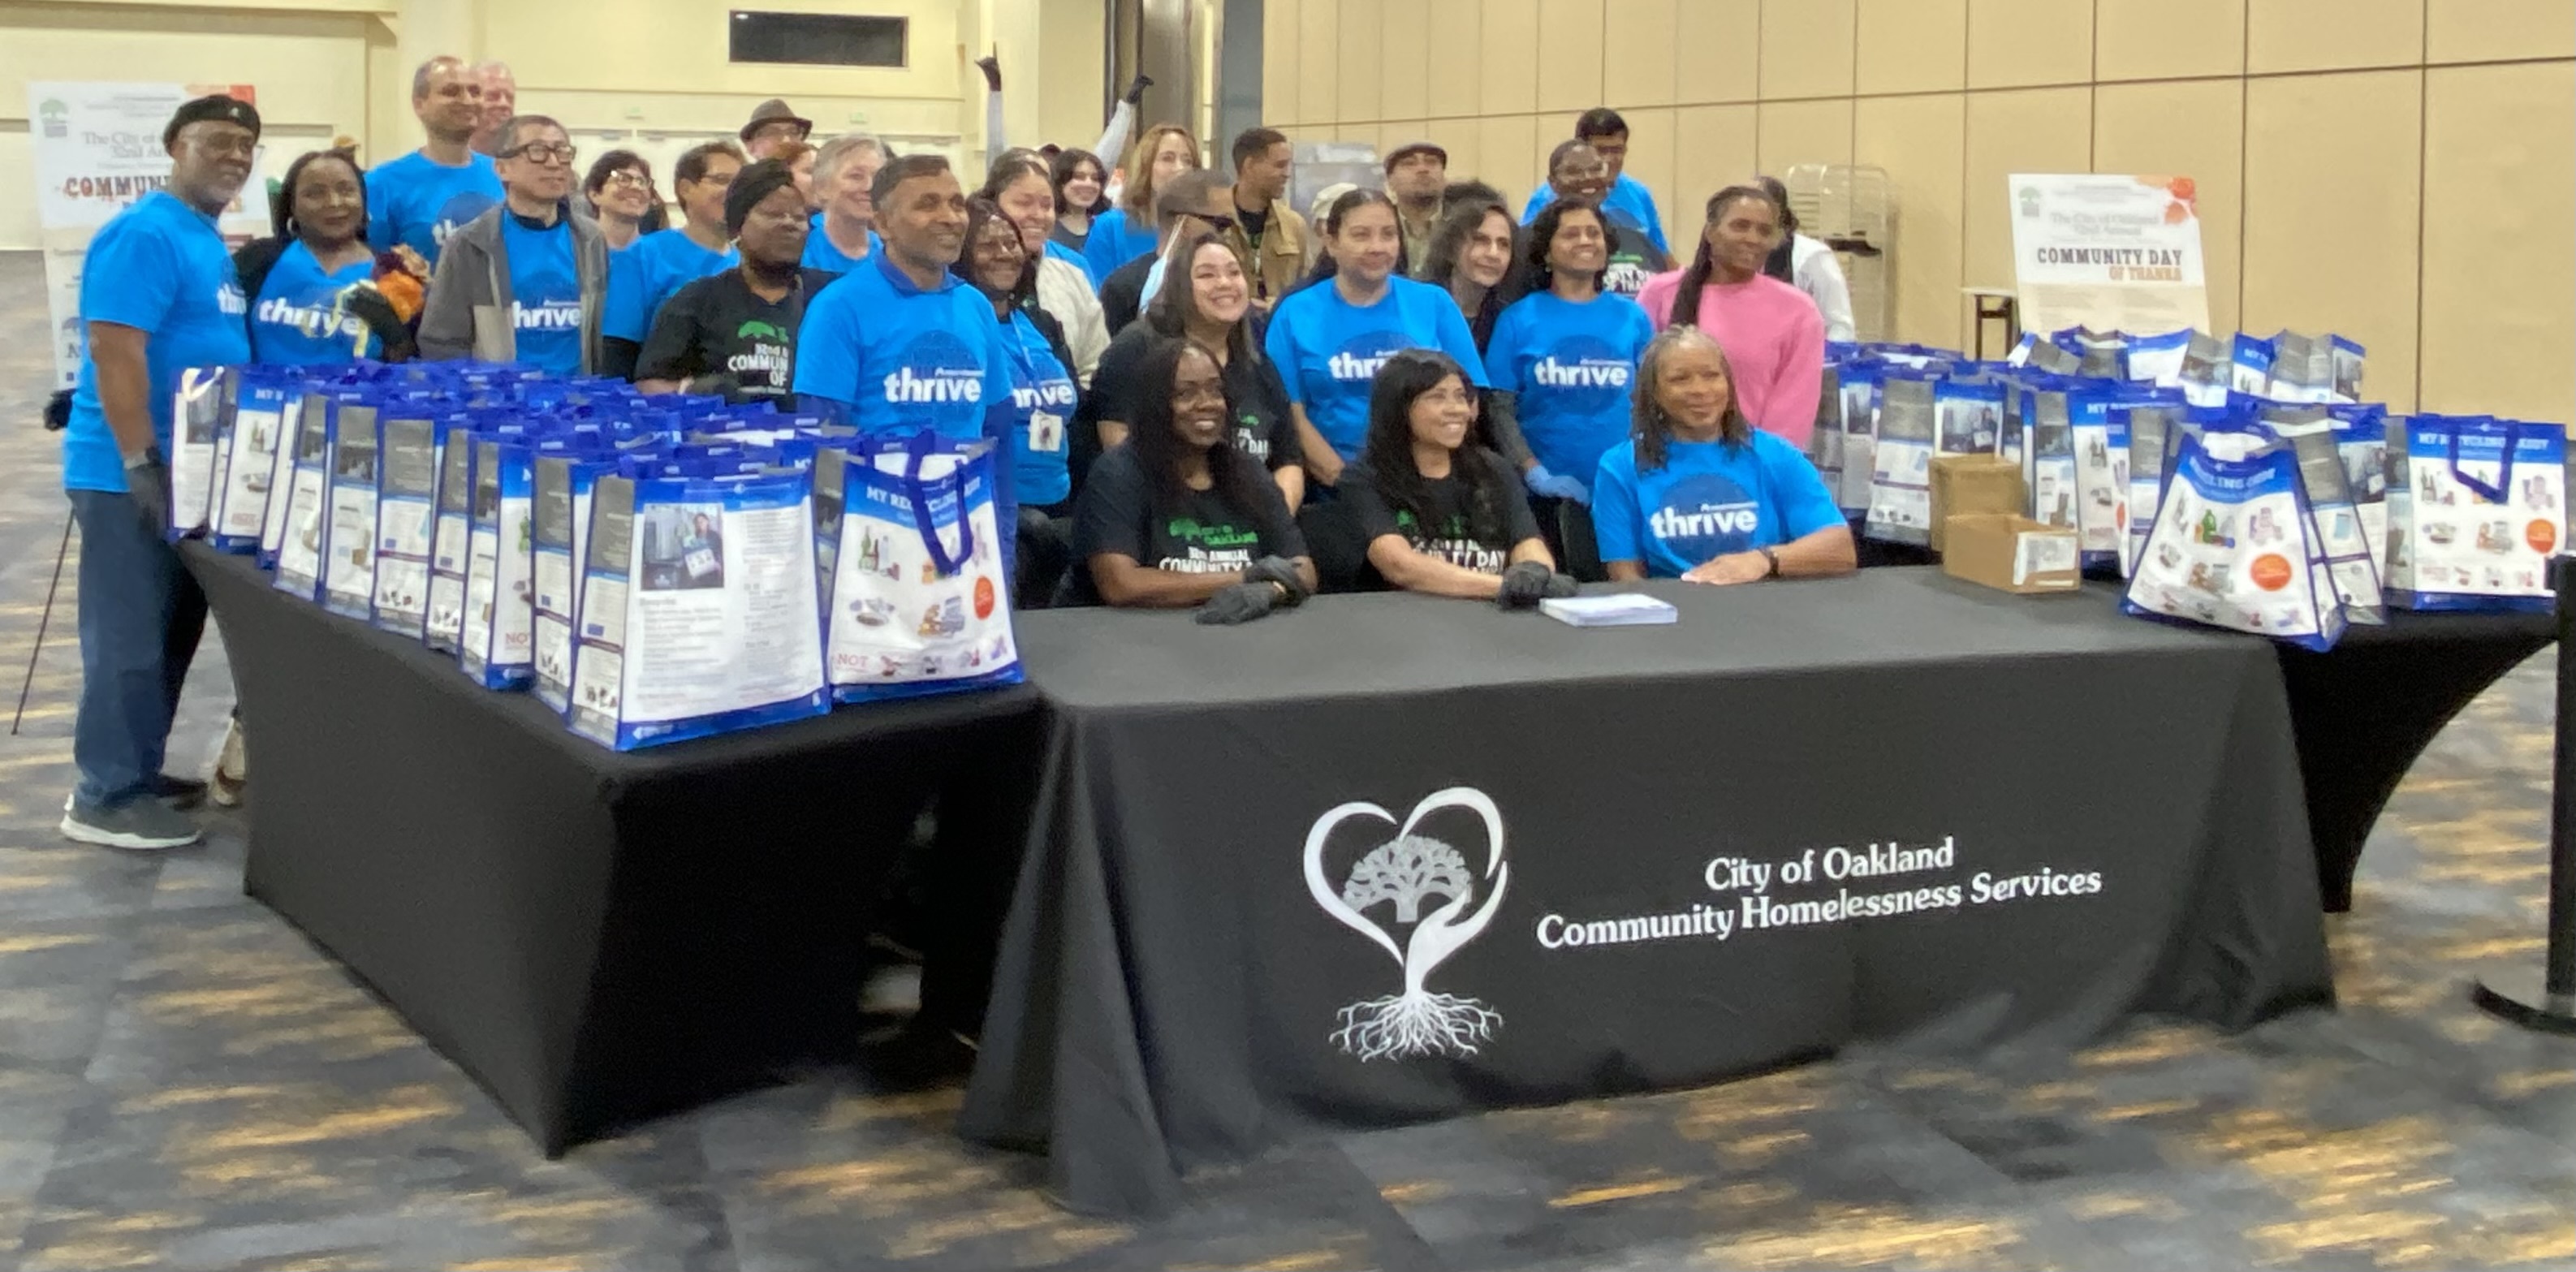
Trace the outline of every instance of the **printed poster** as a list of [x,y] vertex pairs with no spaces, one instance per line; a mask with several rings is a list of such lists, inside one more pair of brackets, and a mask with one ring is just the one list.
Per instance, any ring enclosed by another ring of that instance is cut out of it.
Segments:
[[[77,316],[81,263],[90,237],[120,210],[166,184],[170,162],[160,134],[181,103],[217,91],[256,104],[252,85],[35,81],[28,84],[31,155],[39,223],[44,249],[57,387],[71,387],[86,350]],[[227,239],[238,242],[270,233],[264,146],[240,197],[218,220]]]
[[2100,331],[2158,334],[2188,328],[2208,329],[2204,261],[2193,178],[2120,174],[2020,175],[2008,177],[2020,322],[2024,330],[2046,333],[2082,325]]

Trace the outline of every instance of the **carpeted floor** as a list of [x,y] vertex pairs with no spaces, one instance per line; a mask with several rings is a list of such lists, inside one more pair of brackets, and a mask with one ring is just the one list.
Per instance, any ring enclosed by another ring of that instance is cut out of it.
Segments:
[[[56,836],[79,671],[67,589],[38,665],[23,732],[0,743],[0,1260],[29,1270],[122,1268],[1167,1269],[2218,1268],[2576,1267],[2576,1046],[2492,1024],[2466,1003],[2466,978],[2491,960],[2538,965],[2552,705],[2546,657],[2477,702],[2420,764],[2372,839],[2355,914],[2331,922],[2343,1008],[2295,1016],[2234,1038],[2147,1022],[2076,1056],[2000,1056],[1969,1066],[1868,1054],[1723,1087],[1341,1137],[1198,1183],[1190,1210],[1141,1228],[1086,1221],[1053,1208],[1035,1189],[1036,1163],[963,1145],[946,1132],[958,1093],[878,1097],[854,1071],[817,1072],[546,1163],[485,1096],[290,928],[241,894],[242,826],[225,820],[207,848],[155,858],[72,846]],[[0,666],[24,666],[64,523],[55,442],[34,423],[49,368],[38,258],[0,253],[0,488]],[[174,750],[174,765],[201,760],[217,735],[230,688],[211,643]]]

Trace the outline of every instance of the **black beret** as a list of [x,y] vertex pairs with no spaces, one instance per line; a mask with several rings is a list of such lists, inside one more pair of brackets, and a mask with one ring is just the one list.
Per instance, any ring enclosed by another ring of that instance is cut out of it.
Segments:
[[163,138],[165,150],[173,143],[181,130],[190,123],[213,120],[233,123],[248,129],[256,139],[261,131],[261,121],[257,110],[251,104],[224,94],[213,94],[193,99],[179,107],[165,128]]
[[750,163],[739,171],[727,191],[725,203],[725,222],[729,234],[738,237],[751,212],[759,203],[777,190],[794,184],[793,174],[787,164],[773,158]]

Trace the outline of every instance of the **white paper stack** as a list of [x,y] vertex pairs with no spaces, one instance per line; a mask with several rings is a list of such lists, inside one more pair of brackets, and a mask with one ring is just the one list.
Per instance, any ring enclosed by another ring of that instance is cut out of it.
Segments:
[[1588,628],[1670,624],[1678,622],[1678,611],[1671,604],[1650,596],[1632,593],[1542,600],[1540,608],[1545,615],[1569,625]]

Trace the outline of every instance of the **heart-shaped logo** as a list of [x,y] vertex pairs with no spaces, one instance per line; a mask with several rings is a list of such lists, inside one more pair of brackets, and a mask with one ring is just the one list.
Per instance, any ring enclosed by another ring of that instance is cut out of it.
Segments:
[[[1345,1007],[1333,1041],[1363,1060],[1440,1053],[1473,1054],[1502,1018],[1477,1000],[1429,993],[1423,986],[1429,973],[1485,930],[1497,914],[1508,884],[1503,822],[1498,808],[1481,790],[1455,786],[1424,797],[1400,823],[1385,807],[1358,800],[1330,809],[1309,828],[1302,864],[1310,893],[1325,913],[1386,951],[1405,974],[1402,994]],[[1328,877],[1324,858],[1328,840],[1343,823],[1365,816],[1396,828],[1393,837],[1360,859],[1340,889]],[[1428,817],[1451,808],[1474,812],[1486,831],[1486,850],[1480,872],[1455,847],[1416,832]],[[1392,906],[1396,922],[1414,924],[1403,945],[1365,911],[1379,905]],[[1424,916],[1422,906],[1435,898],[1441,903]],[[1478,905],[1479,878],[1485,895]]]

